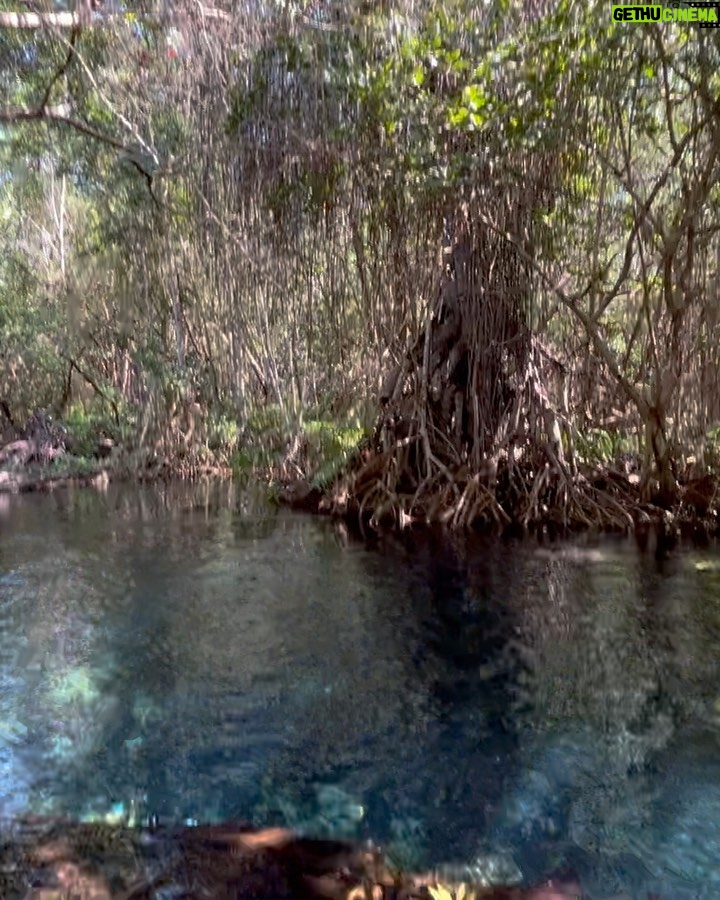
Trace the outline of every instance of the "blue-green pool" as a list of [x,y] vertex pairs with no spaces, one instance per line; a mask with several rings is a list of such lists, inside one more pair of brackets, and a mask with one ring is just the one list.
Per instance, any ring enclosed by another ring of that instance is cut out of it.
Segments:
[[451,541],[432,531],[361,543],[330,523],[274,510],[229,485],[208,484],[0,497],[0,814],[10,817],[29,811],[92,818],[282,822],[311,833],[373,838],[408,867],[498,859],[508,876],[533,882],[560,866],[571,865],[594,897],[653,892],[678,899],[720,897],[720,553],[683,547],[666,560],[624,538],[600,537],[555,544],[470,538]]

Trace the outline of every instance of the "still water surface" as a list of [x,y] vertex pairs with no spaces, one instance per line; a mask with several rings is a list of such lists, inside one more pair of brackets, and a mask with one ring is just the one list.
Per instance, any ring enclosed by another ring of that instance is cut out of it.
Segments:
[[291,825],[314,834],[372,837],[408,866],[495,859],[512,875],[532,881],[570,864],[594,897],[655,892],[672,899],[720,897],[720,554],[715,550],[680,549],[662,562],[630,540],[604,537],[557,544],[469,539],[451,545],[433,532],[383,540],[372,547],[350,540],[330,523],[268,509],[227,485],[70,492],[0,499],[0,816],[27,812],[211,821],[230,818]]

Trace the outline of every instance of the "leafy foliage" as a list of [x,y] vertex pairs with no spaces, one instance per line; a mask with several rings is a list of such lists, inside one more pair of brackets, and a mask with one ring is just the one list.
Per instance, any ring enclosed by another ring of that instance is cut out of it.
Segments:
[[[10,29],[0,31],[0,79],[8,110],[0,137],[0,389],[20,421],[38,406],[90,410],[97,402],[135,430],[134,441],[170,454],[196,452],[268,465],[297,440],[307,440],[332,466],[350,403],[339,404],[327,429],[310,427],[308,411],[352,394],[376,398],[383,377],[417,339],[442,277],[437,254],[458,240],[458,228],[485,229],[499,258],[515,253],[520,320],[563,363],[567,376],[548,385],[548,402],[594,445],[610,409],[628,411],[618,427],[651,442],[656,469],[668,474],[670,447],[688,447],[719,418],[716,337],[718,147],[715,132],[718,50],[707,31],[624,27],[610,21],[600,3],[523,4],[510,0],[408,4],[398,1],[378,6],[355,2],[336,7],[276,4],[262,17],[249,5],[208,22],[181,4],[165,22],[135,5],[95,27],[74,32]],[[370,427],[369,406],[353,426]],[[522,197],[531,214],[512,217]],[[325,482],[324,465],[312,462],[312,472]]]

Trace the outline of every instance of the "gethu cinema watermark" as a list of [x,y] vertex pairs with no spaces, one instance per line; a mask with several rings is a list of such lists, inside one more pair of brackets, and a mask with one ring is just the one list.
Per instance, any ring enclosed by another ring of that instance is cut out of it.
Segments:
[[697,23],[704,27],[710,27],[720,25],[719,6],[716,2],[698,2],[690,4],[673,3],[667,7],[657,4],[612,5],[612,17],[614,21],[638,23],[649,22],[662,22]]

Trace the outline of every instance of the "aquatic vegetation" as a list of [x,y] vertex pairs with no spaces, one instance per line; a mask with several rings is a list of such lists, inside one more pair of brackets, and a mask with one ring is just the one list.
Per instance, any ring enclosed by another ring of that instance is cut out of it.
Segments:
[[424,826],[420,820],[411,816],[393,818],[390,823],[391,838],[387,847],[387,854],[390,861],[401,871],[408,871],[421,867],[426,859],[427,847],[427,840]]
[[141,728],[145,728],[150,725],[162,721],[163,715],[163,711],[159,704],[145,694],[140,692],[133,701],[132,712],[133,717]]
[[13,744],[19,744],[25,741],[27,737],[28,731],[27,727],[16,718],[0,719],[0,743]]
[[87,668],[80,666],[58,674],[51,682],[49,694],[49,699],[55,706],[62,707],[68,705],[93,703],[99,696],[99,691],[92,678],[91,674]]
[[255,808],[254,821],[263,821],[271,810],[281,813],[283,824],[302,834],[347,839],[358,837],[360,827],[365,815],[365,807],[343,789],[333,784],[318,784],[313,787],[314,797],[310,803],[303,803],[299,794],[291,794],[288,789],[274,788],[272,778],[266,776],[263,785],[263,801]]
[[[31,701],[28,715],[32,718],[35,743],[43,758],[37,765],[51,767],[57,780],[61,781],[72,772],[76,773],[88,765],[88,758],[94,754],[104,738],[107,725],[117,713],[117,698],[106,693],[101,686],[101,672],[82,665],[72,666],[61,665],[48,675]],[[87,773],[92,781],[92,771]]]
[[[325,833],[344,838],[351,838],[357,836],[358,828],[364,817],[365,811],[364,806],[356,802],[347,792],[335,785],[329,784],[316,786],[316,801],[318,810],[315,820],[320,829],[319,833]],[[312,821],[306,831],[311,833],[312,827]]]
[[[83,806],[77,818],[80,823],[128,827],[133,828],[148,824],[152,819],[152,815],[148,808],[146,791],[138,789],[128,789],[123,799],[111,801],[106,795],[99,794],[86,802]],[[48,807],[42,812],[48,815],[64,814],[65,810]]]

